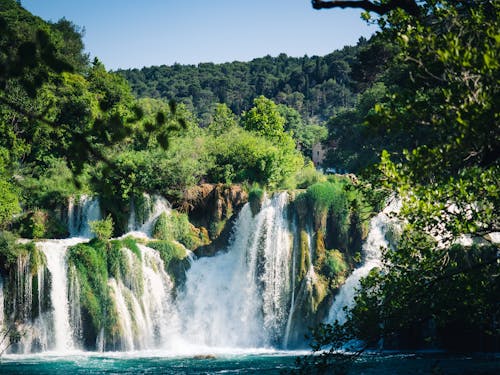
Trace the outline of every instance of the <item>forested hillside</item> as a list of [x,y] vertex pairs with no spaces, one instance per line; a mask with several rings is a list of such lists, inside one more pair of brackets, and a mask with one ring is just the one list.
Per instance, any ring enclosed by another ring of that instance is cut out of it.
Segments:
[[347,47],[324,56],[307,56],[296,58],[281,54],[276,57],[267,56],[247,62],[232,62],[220,64],[206,63],[195,65],[152,66],[139,69],[121,70],[117,72],[128,80],[134,93],[139,97],[146,97],[174,99],[184,103],[198,115],[205,125],[214,111],[213,103],[226,103],[233,112],[239,114],[249,109],[255,97],[263,95],[280,104],[284,104],[298,110],[305,120],[326,120],[341,108],[352,107],[355,103],[355,88],[352,83],[351,72],[356,69],[356,55],[360,47],[368,42],[362,38],[356,47]]

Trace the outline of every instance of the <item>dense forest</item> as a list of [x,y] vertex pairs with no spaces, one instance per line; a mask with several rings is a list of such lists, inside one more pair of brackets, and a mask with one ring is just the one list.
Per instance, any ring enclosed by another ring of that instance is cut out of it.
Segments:
[[[204,231],[195,230],[183,208],[201,183],[238,185],[257,201],[267,192],[286,190],[296,193],[296,207],[313,216],[317,251],[325,255],[314,265],[332,294],[347,270],[361,260],[357,254],[350,253],[347,265],[339,261],[338,249],[345,250],[362,236],[363,227],[381,206],[382,198],[396,193],[402,201],[401,229],[391,234],[391,247],[384,250],[382,264],[365,279],[345,324],[320,325],[313,335],[313,348],[332,348],[322,365],[330,365],[336,349],[355,338],[374,348],[381,340],[391,347],[420,348],[433,344],[446,349],[498,351],[500,328],[498,233],[500,229],[499,153],[500,64],[499,5],[498,1],[420,1],[417,14],[394,8],[376,20],[381,30],[370,39],[322,57],[266,57],[247,62],[164,66],[111,72],[97,59],[91,62],[84,51],[80,29],[65,19],[50,24],[32,15],[13,0],[0,2],[0,259],[5,269],[17,256],[32,249],[15,238],[63,238],[69,235],[59,212],[72,196],[99,195],[105,218],[93,250],[81,245],[75,251],[89,251],[102,263],[104,244],[111,236],[126,233],[131,201],[138,205],[143,193],[160,194],[178,208],[179,242],[191,248],[208,242]],[[329,149],[324,166],[355,172],[359,177],[328,176],[316,170],[310,159],[312,146],[320,141]],[[221,226],[211,230],[220,234]]]
[[296,58],[282,54],[276,57],[267,56],[247,62],[234,62],[221,64],[205,63],[194,65],[153,66],[139,69],[120,70],[116,72],[125,77],[138,97],[145,97],[173,99],[183,103],[201,119],[201,123],[206,125],[213,113],[213,103],[225,103],[234,113],[239,114],[250,109],[254,98],[262,95],[271,99],[278,104],[284,104],[297,110],[307,122],[325,121],[341,108],[352,107],[356,99],[356,91],[352,83],[351,73],[356,64],[356,55],[359,48],[368,42],[361,39],[357,47],[347,47],[325,56],[319,56]]

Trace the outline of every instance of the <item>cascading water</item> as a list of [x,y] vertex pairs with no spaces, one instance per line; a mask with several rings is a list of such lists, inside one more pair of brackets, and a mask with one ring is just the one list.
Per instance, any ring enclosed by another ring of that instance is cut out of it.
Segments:
[[123,276],[122,280],[110,279],[108,283],[111,290],[111,297],[115,305],[120,332],[121,349],[126,351],[161,347],[166,345],[169,337],[173,332],[172,327],[176,320],[175,312],[172,307],[170,292],[173,288],[173,284],[164,269],[164,264],[157,251],[146,246],[139,245],[141,258],[140,259],[128,249],[122,249],[127,260],[127,266],[128,274]]
[[68,203],[68,229],[71,237],[75,237],[92,238],[92,232],[90,228],[89,222],[99,220],[102,218],[98,199],[90,197],[86,195],[81,195],[77,204],[75,204],[73,196]]
[[[68,247],[75,245],[83,240],[76,238],[64,240],[52,240],[36,243],[45,256],[47,268],[51,276],[51,288],[50,297],[53,310],[53,326],[54,344],[51,349],[58,352],[66,352],[75,348],[75,344],[73,340],[73,330],[70,324],[70,320],[76,321],[70,317],[70,306],[75,306],[80,301],[71,300],[68,291],[68,284],[66,255]],[[75,297],[74,293],[71,297]]]
[[253,218],[249,204],[244,206],[237,220],[232,242],[227,251],[212,258],[204,258],[194,261],[188,273],[184,291],[178,298],[179,316],[182,311],[182,329],[185,340],[202,346],[221,347],[259,347],[279,344],[285,327],[290,300],[290,267],[291,251],[290,232],[286,215],[288,196],[285,192],[270,199],[265,199],[260,212]]
[[401,202],[393,198],[390,204],[381,212],[378,215],[371,219],[369,232],[366,240],[362,247],[364,258],[363,265],[353,271],[353,273],[348,277],[336,296],[329,313],[327,321],[331,323],[337,321],[342,325],[346,319],[346,314],[345,310],[353,306],[355,294],[360,284],[360,280],[368,275],[373,268],[381,266],[381,262],[382,248],[387,248],[389,245],[385,235],[390,224],[391,226],[393,221],[389,214],[398,212],[401,206]]
[[163,213],[169,214],[171,210],[170,203],[163,197],[156,195],[151,196],[144,194],[142,198],[143,203],[141,213],[139,216],[136,205],[133,200],[131,203],[130,214],[127,227],[129,232],[137,232],[146,234],[147,236],[151,236],[154,224],[159,216]]
[[[311,312],[317,310],[312,297],[317,290],[318,278],[313,265],[315,255],[315,233],[310,222],[298,222],[298,215],[289,218],[288,193],[281,193],[263,200],[260,212],[253,215],[249,204],[243,206],[234,224],[234,229],[227,248],[215,256],[193,260],[184,283],[174,292],[174,283],[167,272],[159,251],[139,243],[136,248],[127,248],[127,242],[117,242],[124,248],[109,250],[119,267],[113,274],[104,285],[110,305],[103,310],[105,314],[115,314],[111,320],[87,331],[90,323],[84,297],[88,290],[89,280],[84,279],[77,263],[67,263],[68,248],[86,241],[88,222],[100,218],[99,202],[85,197],[70,210],[69,225],[74,239],[39,241],[37,245],[44,257],[43,265],[33,272],[29,257],[19,257],[15,279],[14,296],[5,297],[0,283],[0,309],[4,304],[1,299],[15,299],[8,317],[0,315],[0,323],[8,319],[25,322],[27,333],[13,351],[23,353],[42,351],[68,352],[78,348],[89,347],[93,350],[125,350],[162,349],[187,353],[202,349],[284,347],[300,345],[304,329],[314,318]],[[380,264],[380,246],[388,246],[384,238],[388,208],[372,220],[370,233],[363,248],[365,261],[347,280],[337,296],[329,315],[329,321],[344,319],[342,308],[352,303],[354,293],[361,277],[366,275],[371,268]],[[161,213],[170,213],[170,206],[166,200],[155,197],[149,201],[147,213],[133,213],[129,223],[130,229],[141,231],[129,233],[148,240],[155,222]]]

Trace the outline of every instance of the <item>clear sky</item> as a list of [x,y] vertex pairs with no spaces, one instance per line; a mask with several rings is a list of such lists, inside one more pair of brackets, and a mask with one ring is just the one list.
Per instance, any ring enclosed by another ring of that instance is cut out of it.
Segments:
[[85,28],[84,43],[91,56],[97,56],[109,69],[128,68],[177,63],[186,64],[196,64],[202,62],[248,61],[254,58],[269,55],[275,56],[283,52],[290,56],[324,55],[345,45],[354,45],[361,36],[369,37],[376,29],[360,19],[360,10],[313,10],[309,0],[115,0],[21,0],[22,5],[31,12],[46,20],[56,21],[63,17]]

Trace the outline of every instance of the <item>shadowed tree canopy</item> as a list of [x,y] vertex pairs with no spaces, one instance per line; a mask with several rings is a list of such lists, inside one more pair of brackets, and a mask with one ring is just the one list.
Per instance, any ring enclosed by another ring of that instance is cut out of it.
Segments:
[[389,0],[373,1],[363,0],[341,1],[331,0],[333,1],[312,0],[312,5],[314,9],[350,8],[357,8],[376,13],[380,15],[384,15],[391,11],[399,8],[411,15],[416,16],[420,14],[420,9],[415,0]]

